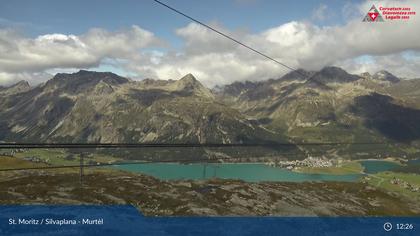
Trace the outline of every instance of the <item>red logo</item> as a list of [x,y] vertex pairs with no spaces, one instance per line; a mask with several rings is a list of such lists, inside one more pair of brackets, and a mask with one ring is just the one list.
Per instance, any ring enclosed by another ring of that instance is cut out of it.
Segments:
[[374,5],[372,5],[372,6],[368,12],[363,20],[363,21],[368,22],[382,22],[384,21],[380,13]]
[[375,20],[379,14],[380,13],[372,12],[374,13],[370,12],[368,14],[372,20],[372,21],[376,21]]

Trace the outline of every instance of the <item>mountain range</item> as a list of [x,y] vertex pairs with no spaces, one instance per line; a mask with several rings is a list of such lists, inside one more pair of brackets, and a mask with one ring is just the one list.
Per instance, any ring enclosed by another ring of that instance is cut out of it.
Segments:
[[285,139],[280,135],[272,133],[248,120],[245,115],[217,100],[210,90],[206,88],[190,74],[176,81],[163,81],[146,79],[138,82],[121,77],[112,73],[83,71],[71,74],[58,74],[44,84],[31,88],[24,82],[0,90],[1,99],[0,104],[0,139],[5,141],[24,142],[77,142],[108,143],[241,143]]
[[256,82],[238,82],[209,89],[202,85],[193,75],[189,74],[178,80],[156,80],[148,79],[136,81],[107,72],[80,71],[72,74],[60,73],[44,83],[32,88],[25,80],[8,87],[0,87],[0,140],[7,142],[64,142],[141,143],[247,143],[288,142],[292,143],[313,142],[382,142],[393,143],[392,148],[398,147],[403,151],[420,143],[420,79],[407,80],[399,78],[386,71],[381,71],[374,74],[365,73],[358,75],[350,74],[338,67],[326,67],[319,71],[295,70],[279,78]]

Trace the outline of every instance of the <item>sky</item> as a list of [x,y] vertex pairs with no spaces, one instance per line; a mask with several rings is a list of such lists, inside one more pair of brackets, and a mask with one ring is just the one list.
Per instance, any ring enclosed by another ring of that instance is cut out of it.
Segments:
[[[137,1],[133,0],[84,1],[42,0],[37,1],[5,0],[0,2],[0,85],[9,85],[25,79],[34,85],[45,81],[58,72],[73,72],[82,69],[109,71],[135,79],[153,78],[158,79],[178,79],[189,72],[209,87],[247,80],[256,81],[280,77],[289,70],[262,57],[220,36],[150,0]],[[361,22],[373,3],[377,6],[397,6],[410,7],[415,11],[420,8],[420,1],[409,0],[395,1],[384,0],[378,1],[307,0],[303,1],[249,0],[219,0],[211,1],[161,0],[173,7],[229,35],[291,67],[309,70],[318,70],[326,66],[339,66],[353,73],[374,72],[385,69],[399,76],[410,78],[420,77],[420,34],[416,32],[420,27],[420,20],[416,15],[405,21],[389,21],[374,23]]]

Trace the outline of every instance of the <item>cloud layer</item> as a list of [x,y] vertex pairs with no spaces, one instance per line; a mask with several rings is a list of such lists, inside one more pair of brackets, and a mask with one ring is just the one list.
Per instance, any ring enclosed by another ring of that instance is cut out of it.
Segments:
[[[370,23],[362,22],[363,16],[372,6],[368,3],[358,6],[353,6],[353,9],[359,9],[358,17],[353,19],[342,25],[320,27],[310,22],[292,21],[256,34],[244,34],[233,32],[219,26],[220,30],[241,39],[245,44],[249,45],[294,68],[303,68],[309,70],[317,70],[325,66],[334,65],[342,66],[351,72],[358,73],[368,71],[372,73],[378,70],[386,69],[405,77],[420,77],[420,61],[418,52],[420,51],[420,34],[415,33],[420,27],[420,19],[414,17],[408,21],[402,22],[398,21],[378,23]],[[238,80],[260,80],[278,77],[289,71],[268,60],[192,22],[187,26],[175,32],[186,42],[184,50],[178,54],[169,54],[162,56],[159,64],[137,67],[138,72],[146,71],[154,73],[150,76],[168,79],[177,78],[188,72],[196,73],[200,79],[209,85],[232,82]],[[407,5],[415,9],[420,9],[420,4],[416,2],[408,2],[404,4],[399,1],[398,6]],[[394,4],[383,2],[384,6]]]
[[138,57],[138,50],[152,46],[158,45],[160,41],[152,33],[142,29],[137,26],[133,26],[127,29],[116,32],[110,32],[103,29],[91,29],[87,33],[78,36],[74,35],[52,34],[42,35],[35,38],[27,38],[10,29],[6,29],[0,30],[0,83],[6,84],[21,79],[29,78],[32,73],[35,76],[50,69],[64,68],[84,68],[97,67],[104,59],[109,58],[129,59]]
[[[82,35],[47,34],[33,39],[25,37],[7,29],[0,30],[0,84],[10,83],[20,78],[30,78],[33,74],[37,82],[44,72],[52,69],[87,68],[98,67],[106,61],[112,61],[114,67],[118,67],[139,78],[150,77],[164,79],[177,79],[188,73],[194,73],[199,80],[209,86],[243,80],[260,80],[279,77],[288,70],[194,23],[174,31],[184,42],[184,47],[178,50],[167,48],[163,52],[155,47],[166,45],[152,33],[136,26],[116,32],[110,32],[103,29],[92,29]],[[356,73],[365,71],[374,72],[381,69],[386,69],[401,76],[412,77],[420,77],[420,35],[416,32],[420,27],[420,19],[415,15],[408,21],[388,21],[381,23],[368,23],[360,21],[372,5],[370,1],[359,5],[345,5],[345,9],[357,9],[356,13],[346,14],[355,16],[342,25],[328,26],[319,26],[308,21],[292,21],[258,33],[232,31],[219,25],[214,26],[226,33],[292,67],[316,70],[329,65],[337,65]],[[380,1],[381,6],[409,6],[415,10],[420,8],[420,1]],[[326,12],[329,8],[322,6],[322,12]]]

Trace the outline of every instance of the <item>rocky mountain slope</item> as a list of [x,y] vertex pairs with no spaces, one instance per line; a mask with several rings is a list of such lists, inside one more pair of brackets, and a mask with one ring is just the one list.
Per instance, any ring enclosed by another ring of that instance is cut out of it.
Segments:
[[71,74],[58,74],[44,84],[32,88],[24,81],[12,86],[0,88],[0,140],[7,141],[32,142],[107,142],[202,143],[335,142],[384,142],[393,144],[386,146],[391,150],[404,150],[410,145],[417,145],[420,138],[420,126],[417,122],[420,118],[420,80],[403,80],[386,71],[381,71],[372,75],[366,73],[354,75],[336,67],[326,67],[319,71],[307,71],[300,69],[289,73],[280,78],[257,82],[238,82],[211,90],[205,87],[190,74],[178,80],[167,81],[147,79],[140,81],[134,81],[111,73],[83,71]]
[[10,86],[5,87],[1,86],[0,87],[0,96],[3,95],[3,96],[8,95],[24,92],[29,90],[30,88],[30,86],[28,82],[26,81],[19,81],[19,82]]
[[274,134],[250,122],[239,112],[215,100],[214,95],[191,75],[187,75],[179,80],[175,81],[166,81],[144,80],[139,82],[130,80],[111,73],[83,71],[71,74],[58,74],[44,84],[33,88],[16,91],[15,86],[2,90],[0,102],[0,139],[6,141],[35,142],[84,142],[121,143],[146,142],[163,143],[237,143],[275,141],[285,141],[280,135]]
[[327,67],[319,71],[313,72],[301,70],[290,72],[281,78],[258,82],[237,82],[215,90],[216,97],[261,124],[270,129],[283,133],[291,139],[296,141],[305,142],[382,142],[394,143],[388,148],[393,149],[405,144],[417,144],[420,128],[415,120],[419,120],[420,92],[420,80],[402,80],[388,72],[381,71],[372,75],[365,73],[361,75],[352,75],[337,67]]

